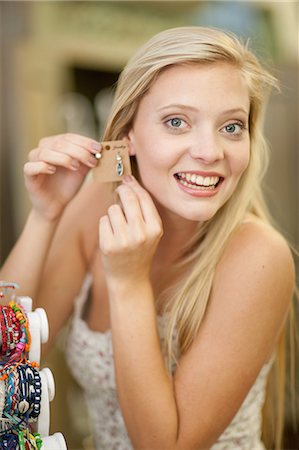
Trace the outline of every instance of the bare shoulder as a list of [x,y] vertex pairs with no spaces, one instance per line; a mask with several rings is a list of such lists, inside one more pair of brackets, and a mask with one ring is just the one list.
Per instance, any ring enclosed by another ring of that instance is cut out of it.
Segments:
[[[258,220],[254,220],[241,225],[231,238],[216,269],[210,301],[210,317],[215,319],[215,324],[223,314],[228,315],[225,321],[228,327],[234,327],[240,341],[247,345],[248,355],[250,354],[249,347],[253,346],[252,350],[259,349],[258,366],[269,359],[275,347],[276,342],[283,326],[291,304],[295,283],[295,274],[294,263],[291,251],[287,242],[281,234],[269,225]],[[238,332],[235,325],[236,321],[243,327]]]
[[239,246],[239,249],[250,247],[256,250],[270,250],[277,251],[283,255],[292,259],[290,248],[285,238],[271,225],[257,218],[253,218],[242,223],[238,229],[233,235],[231,241],[231,249],[234,249],[234,245]]
[[294,285],[295,274],[294,273],[294,262],[290,248],[285,238],[276,230],[270,225],[265,223],[258,219],[253,219],[241,225],[231,238],[217,267],[216,271],[215,282],[226,283],[225,281],[237,277],[245,283],[245,277],[249,281],[256,282],[256,287],[260,287],[268,285],[271,291],[275,291],[277,286],[280,286],[279,293],[284,287],[286,290],[286,294],[281,296],[281,301],[289,302],[289,295],[287,295],[287,291],[291,290]]
[[[284,238],[270,226],[258,220],[254,220],[241,225],[231,238],[217,266],[207,308],[198,333],[189,349],[182,355],[175,376],[175,386],[177,403],[181,412],[182,440],[186,445],[181,448],[209,448],[216,440],[229,424],[237,412],[264,365],[268,362],[275,349],[276,343],[286,319],[291,301],[294,284],[294,265],[290,249]],[[198,417],[202,418],[200,428],[198,424]]]

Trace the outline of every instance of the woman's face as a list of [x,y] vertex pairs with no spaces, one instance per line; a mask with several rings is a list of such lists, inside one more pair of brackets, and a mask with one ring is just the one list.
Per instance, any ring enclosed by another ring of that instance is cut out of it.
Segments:
[[227,63],[215,63],[208,65],[174,66],[161,73],[149,91],[140,102],[133,126],[128,135],[132,154],[136,155],[142,184],[152,195],[160,212],[171,212],[178,216],[194,221],[205,221],[211,218],[224,204],[232,194],[249,162],[250,142],[248,127],[249,109],[250,105],[248,89],[239,69]]

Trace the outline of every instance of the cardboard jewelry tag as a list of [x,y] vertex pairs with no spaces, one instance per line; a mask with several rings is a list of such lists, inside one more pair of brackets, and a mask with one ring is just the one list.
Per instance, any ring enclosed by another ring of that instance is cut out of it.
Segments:
[[102,182],[110,182],[121,181],[124,176],[131,174],[131,167],[129,153],[129,148],[127,142],[123,140],[118,140],[114,141],[107,141],[101,142],[102,148],[101,152],[98,152],[102,155],[98,160],[97,166],[93,169],[92,168],[93,179]]

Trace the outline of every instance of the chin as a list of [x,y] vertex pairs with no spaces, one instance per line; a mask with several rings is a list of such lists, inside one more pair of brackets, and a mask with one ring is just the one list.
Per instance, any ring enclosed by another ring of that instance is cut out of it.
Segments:
[[190,211],[190,209],[186,211],[174,211],[176,214],[185,219],[190,221],[197,222],[206,222],[210,220],[215,216],[218,211],[218,210],[210,208],[212,209],[208,209],[204,211],[195,211],[197,210]]

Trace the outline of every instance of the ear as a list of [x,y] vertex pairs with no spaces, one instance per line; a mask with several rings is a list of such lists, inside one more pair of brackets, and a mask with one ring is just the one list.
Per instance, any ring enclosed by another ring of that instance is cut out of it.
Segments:
[[135,146],[134,132],[132,128],[125,137],[124,135],[124,139],[127,143],[129,148],[129,155],[132,156],[136,155]]

